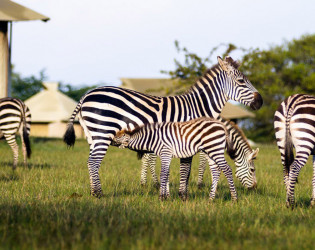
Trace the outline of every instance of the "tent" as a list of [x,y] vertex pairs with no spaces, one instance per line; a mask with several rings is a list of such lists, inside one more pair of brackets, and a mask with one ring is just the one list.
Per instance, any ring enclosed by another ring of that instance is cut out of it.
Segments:
[[[31,112],[32,118],[31,132],[31,136],[42,137],[56,137],[61,138],[66,129],[66,125],[71,115],[77,104],[77,102],[67,96],[59,91],[57,82],[43,82],[45,89],[26,100],[25,103],[29,108]],[[77,137],[84,137],[83,131],[81,127],[78,123],[75,123],[74,126]]]
[[[122,84],[121,86],[130,89],[138,91],[144,93],[161,96],[165,95],[165,90],[174,86],[174,80],[166,78],[121,78]],[[221,115],[223,118],[231,120],[231,119],[235,119],[251,117],[255,117],[255,114],[247,110],[240,105],[236,105],[228,102],[223,109]]]

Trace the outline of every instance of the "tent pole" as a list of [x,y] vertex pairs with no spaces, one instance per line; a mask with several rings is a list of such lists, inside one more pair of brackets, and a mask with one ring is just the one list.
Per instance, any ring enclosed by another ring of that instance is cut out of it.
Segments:
[[11,97],[12,93],[11,94],[12,90],[12,81],[11,79],[12,75],[12,71],[11,56],[12,40],[12,21],[8,22],[10,23],[10,28],[9,43],[9,47],[8,64],[8,81],[7,96]]

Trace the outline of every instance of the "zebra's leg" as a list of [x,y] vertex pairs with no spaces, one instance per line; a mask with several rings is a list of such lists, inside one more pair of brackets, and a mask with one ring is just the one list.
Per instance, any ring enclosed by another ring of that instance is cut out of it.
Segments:
[[18,146],[16,142],[15,134],[11,134],[11,135],[4,134],[5,138],[7,142],[11,148],[13,152],[13,165],[12,169],[15,170],[18,162]]
[[233,176],[231,167],[229,166],[225,160],[222,162],[216,164],[218,164],[218,168],[223,172],[226,177],[228,181],[230,190],[231,196],[232,201],[237,201],[237,195],[233,179]]
[[311,207],[314,207],[315,205],[315,155],[313,155],[313,171],[312,186],[313,189],[312,190]]
[[160,155],[161,159],[161,166],[160,183],[161,181],[160,188],[160,200],[164,200],[168,198],[170,196],[169,187],[169,172],[170,164],[172,157],[172,156],[171,152],[165,151],[163,153],[162,151]]
[[27,166],[27,154],[26,145],[24,140],[23,131],[23,126],[22,123],[19,130],[20,138],[21,136],[22,149],[24,164],[24,166]]
[[101,185],[99,177],[99,170],[102,160],[106,154],[108,148],[111,142],[111,139],[105,139],[101,141],[99,140],[97,143],[97,147],[94,141],[90,146],[90,153],[88,161],[88,168],[89,172],[90,180],[91,195],[100,198],[103,196]]
[[147,173],[149,162],[150,155],[148,154],[144,154],[142,158],[141,165],[141,177],[140,182],[142,186],[145,186],[147,182]]
[[188,157],[190,158],[181,158],[180,161],[180,182],[179,191],[179,195],[182,200],[186,200],[188,196],[188,186],[190,174],[191,169],[192,157]]
[[155,170],[157,155],[151,154],[144,154],[143,158],[142,159],[141,178],[141,185],[146,185],[147,181],[147,169],[149,166],[152,177],[153,182],[155,187],[159,188],[159,183]]
[[198,180],[197,184],[199,189],[201,189],[204,185],[203,180],[203,176],[206,168],[207,158],[206,154],[204,152],[200,152],[199,157],[199,161],[198,176]]
[[211,189],[210,194],[210,201],[212,201],[215,197],[216,192],[221,172],[221,171],[215,163],[210,159],[209,160],[209,167],[212,177]]
[[295,186],[297,179],[298,176],[301,169],[305,164],[308,157],[308,155],[305,159],[305,155],[301,155],[300,157],[298,152],[297,151],[296,157],[294,161],[291,165],[290,168],[288,185],[287,190],[287,198],[286,205],[289,209],[290,206],[293,210],[295,202],[294,194]]

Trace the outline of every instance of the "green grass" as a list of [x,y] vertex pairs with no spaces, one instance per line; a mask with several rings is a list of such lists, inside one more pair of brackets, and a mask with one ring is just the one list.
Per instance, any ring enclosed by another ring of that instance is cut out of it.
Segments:
[[[217,197],[214,203],[208,204],[209,185],[201,190],[197,189],[197,170],[198,158],[194,159],[188,201],[182,202],[177,195],[179,183],[179,161],[174,158],[171,168],[171,198],[163,203],[158,200],[158,191],[153,187],[150,177],[147,187],[140,187],[140,164],[134,152],[124,149],[111,148],[103,161],[100,173],[104,197],[100,199],[89,196],[89,179],[86,163],[89,149],[85,140],[77,141],[74,149],[68,150],[61,140],[46,140],[32,139],[33,154],[28,167],[21,165],[13,172],[11,168],[12,154],[8,146],[3,140],[0,144],[0,249],[58,249],[63,248],[86,249],[210,249],[291,249],[295,248],[314,249],[315,243],[315,209],[310,208],[312,170],[311,161],[302,169],[296,189],[297,208],[292,211],[285,207],[285,190],[282,178],[282,170],[279,153],[275,145],[262,145],[256,163],[258,187],[256,191],[248,191],[234,178],[239,198],[238,204],[232,203],[226,179],[222,175],[219,184]],[[210,184],[210,175],[207,169],[205,176],[206,183]]]

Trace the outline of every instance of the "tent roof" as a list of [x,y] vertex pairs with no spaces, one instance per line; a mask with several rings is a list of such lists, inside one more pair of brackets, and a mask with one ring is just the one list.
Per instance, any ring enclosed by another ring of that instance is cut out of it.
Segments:
[[47,17],[19,4],[16,3],[9,0],[1,0],[0,3],[0,21],[18,21],[37,20],[48,21],[50,17]]
[[58,90],[58,82],[46,82],[42,84],[45,86],[45,90],[38,93],[26,100],[25,103],[29,108],[31,112],[32,118],[32,122],[56,122],[67,121],[70,117],[77,104],[77,102],[67,96],[59,91]]
[[[127,88],[141,92],[153,95],[157,95],[161,96],[165,95],[165,89],[169,88],[174,86],[174,80],[167,78],[121,78],[122,84],[121,86]],[[221,116],[226,119],[233,119],[251,117],[255,117],[255,114],[247,110],[240,105],[235,105],[228,102],[225,106],[222,111]]]

